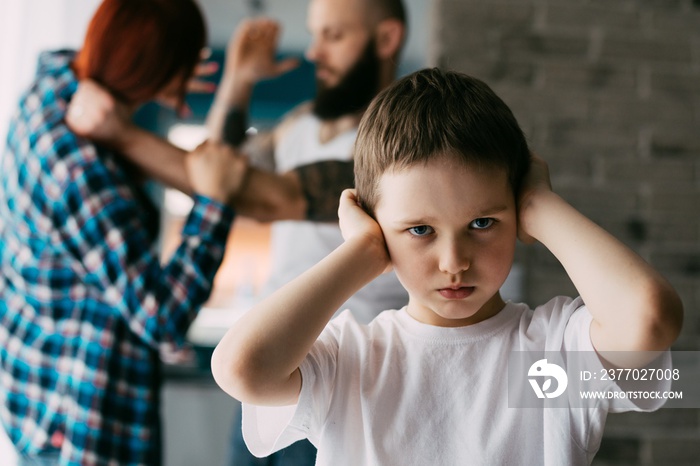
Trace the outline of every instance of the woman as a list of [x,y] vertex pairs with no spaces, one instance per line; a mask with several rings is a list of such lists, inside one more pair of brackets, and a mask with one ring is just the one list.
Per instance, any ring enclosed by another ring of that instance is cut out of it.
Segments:
[[188,174],[195,196],[194,206],[182,232],[183,241],[168,263],[161,265],[155,247],[159,216],[123,158],[74,134],[64,123],[65,112],[80,79],[91,78],[106,87],[132,110],[153,99],[181,108],[185,90],[204,45],[206,33],[202,15],[193,0],[104,0],[91,21],[83,47],[77,54],[65,51],[42,54],[35,81],[23,96],[11,125],[0,169],[0,277],[0,397],[2,422],[18,451],[21,464],[159,464],[161,460],[159,420],[160,344],[183,342],[187,328],[210,293],[213,277],[222,259],[233,213],[226,205],[239,189],[246,164],[224,146],[204,145],[186,158]]

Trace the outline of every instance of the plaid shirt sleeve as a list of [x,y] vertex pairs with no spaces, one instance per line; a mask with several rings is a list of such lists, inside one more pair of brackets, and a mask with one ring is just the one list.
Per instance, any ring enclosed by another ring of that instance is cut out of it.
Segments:
[[[226,242],[234,213],[230,208],[201,196],[196,196],[193,208],[182,231],[182,242],[168,262],[162,266],[153,245],[153,239],[144,225],[146,214],[128,185],[110,159],[97,156],[93,144],[77,143],[74,148],[75,156],[61,158],[67,167],[53,167],[61,173],[69,173],[67,181],[52,206],[55,225],[60,225],[63,242],[83,269],[85,280],[102,292],[102,299],[121,314],[129,324],[130,329],[146,343],[154,348],[164,342],[182,345],[188,327],[210,293],[214,276],[222,260]],[[72,167],[70,160],[77,161]]]

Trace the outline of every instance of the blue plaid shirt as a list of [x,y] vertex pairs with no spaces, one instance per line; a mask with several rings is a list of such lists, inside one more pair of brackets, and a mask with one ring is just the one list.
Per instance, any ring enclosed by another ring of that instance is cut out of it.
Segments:
[[161,265],[155,248],[159,215],[121,158],[72,134],[64,123],[66,107],[76,89],[77,81],[69,66],[74,54],[65,51],[42,54],[35,83],[23,96],[10,126],[7,146],[0,161],[0,417],[18,452],[29,455],[60,449],[60,464],[156,464],[160,462],[159,403],[160,343],[183,344],[187,329],[211,291],[213,277],[221,262],[234,213],[229,208],[199,196],[184,227],[182,243],[167,264]]

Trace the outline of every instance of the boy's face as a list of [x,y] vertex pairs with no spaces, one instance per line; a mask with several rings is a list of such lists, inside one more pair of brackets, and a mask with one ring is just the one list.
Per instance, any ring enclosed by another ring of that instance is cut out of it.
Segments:
[[498,292],[509,272],[513,261],[517,232],[517,221],[515,201],[505,170],[461,165],[441,157],[424,165],[415,165],[405,170],[388,172],[381,176],[379,187],[379,200],[375,209],[375,216],[383,231],[394,269],[409,294],[408,313],[420,322],[438,326],[454,327],[474,324],[497,314],[504,304]]

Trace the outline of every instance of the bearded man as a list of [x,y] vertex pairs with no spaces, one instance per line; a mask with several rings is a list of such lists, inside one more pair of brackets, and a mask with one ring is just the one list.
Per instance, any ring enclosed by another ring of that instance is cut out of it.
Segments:
[[[371,100],[395,79],[399,55],[405,40],[406,16],[401,0],[310,0],[306,24],[313,38],[305,57],[315,65],[317,92],[314,100],[294,108],[272,131],[246,137],[247,113],[254,85],[259,81],[276,77],[294,68],[296,64],[294,59],[276,60],[279,23],[270,19],[259,18],[242,21],[227,46],[224,73],[207,120],[210,139],[227,142],[239,147],[250,159],[244,185],[233,206],[239,214],[265,221],[273,221],[271,235],[271,274],[262,295],[270,293],[310,268],[343,242],[337,223],[339,193],[353,185],[353,148],[360,119]],[[114,146],[148,174],[185,192],[190,190],[178,149],[172,147],[169,155],[162,147],[166,143],[140,130],[120,117],[117,103],[93,83],[87,83],[79,90],[73,105],[81,112],[68,112],[68,122],[76,132]],[[339,310],[350,309],[358,321],[368,323],[382,310],[402,307],[409,298],[394,273],[381,276],[347,301]],[[239,416],[234,420],[230,464],[235,466],[258,465],[294,466],[314,465],[315,449],[306,439],[263,460],[253,458],[243,443]]]
[[[336,210],[338,200],[324,184],[311,181],[309,170],[319,181],[319,170],[342,172],[350,166],[359,122],[370,101],[395,79],[396,68],[405,33],[405,13],[400,1],[340,0],[311,0],[308,11],[307,25],[313,39],[306,52],[306,58],[315,64],[317,91],[315,99],[294,109],[268,136],[259,136],[245,146],[254,166],[265,160],[263,165],[281,174],[301,175],[301,184],[305,190],[330,191],[328,196],[315,196],[319,201],[311,211]],[[209,118],[210,133],[225,135],[226,131],[221,123],[235,121],[231,116],[247,107],[255,82],[272,76],[291,65],[287,61],[275,62],[273,42],[278,38],[279,26],[275,21],[264,20],[248,20],[240,26],[229,47],[224,78]],[[294,220],[273,222],[271,234],[271,275],[264,290],[266,295],[279,288],[318,262],[340,245],[343,240],[337,224]],[[401,308],[408,297],[393,273],[380,276],[343,305],[341,309],[350,309],[359,321],[368,322],[383,308]],[[252,457],[243,443],[239,421],[235,420],[229,465],[274,465],[297,466],[314,465],[315,449],[307,440],[298,442],[262,461]],[[351,177],[344,183],[335,183],[335,188],[353,186]],[[222,109],[226,109],[229,118],[221,118]]]

